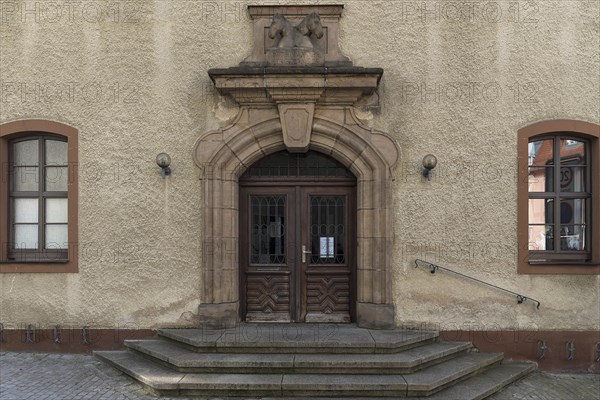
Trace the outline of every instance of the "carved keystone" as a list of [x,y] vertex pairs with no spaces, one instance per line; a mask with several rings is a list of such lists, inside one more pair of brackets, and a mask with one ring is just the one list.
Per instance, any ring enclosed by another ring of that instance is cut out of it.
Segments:
[[294,153],[303,153],[308,150],[310,143],[315,106],[314,103],[294,103],[290,104],[278,104],[279,115],[281,122],[284,143],[288,151]]

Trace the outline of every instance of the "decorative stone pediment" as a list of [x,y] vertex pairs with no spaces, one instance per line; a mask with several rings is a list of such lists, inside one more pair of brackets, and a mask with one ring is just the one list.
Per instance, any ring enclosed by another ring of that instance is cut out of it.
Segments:
[[338,5],[322,6],[248,6],[254,27],[254,47],[252,53],[238,67],[209,70],[209,74],[220,94],[231,96],[241,107],[276,107],[279,113],[285,144],[289,152],[306,152],[309,148],[312,120],[316,107],[340,106],[345,107],[352,106],[374,96],[383,72],[381,68],[366,68],[354,67],[348,58],[341,54],[338,44],[339,19],[344,6]]

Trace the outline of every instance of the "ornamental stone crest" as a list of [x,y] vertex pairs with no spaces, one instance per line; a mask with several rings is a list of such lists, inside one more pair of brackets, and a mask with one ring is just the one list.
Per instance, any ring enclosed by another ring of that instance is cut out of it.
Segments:
[[252,54],[241,63],[240,67],[296,66],[305,67],[316,66],[339,67],[352,65],[351,61],[341,53],[338,43],[339,20],[344,6],[336,5],[325,5],[323,6],[249,6],[248,10],[253,22],[253,30],[254,42]]
[[314,46],[309,37],[313,34],[316,39],[320,39],[324,36],[324,32],[319,13],[313,12],[303,19],[296,27],[281,14],[275,14],[268,31],[268,37],[275,40],[275,46],[267,50],[267,64],[275,66],[319,66],[324,64],[324,52],[319,48]]
[[276,47],[287,49],[298,47],[313,48],[313,44],[308,38],[312,33],[319,39],[323,38],[324,33],[319,14],[314,12],[304,18],[300,24],[293,26],[282,14],[275,14],[268,32],[268,36],[272,39],[278,38]]

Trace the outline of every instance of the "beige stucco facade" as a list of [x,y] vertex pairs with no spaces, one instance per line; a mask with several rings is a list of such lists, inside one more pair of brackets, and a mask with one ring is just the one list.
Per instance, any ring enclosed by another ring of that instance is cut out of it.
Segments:
[[[600,330],[600,277],[596,275],[518,275],[517,270],[517,130],[538,121],[567,118],[600,124],[600,7],[597,1],[368,2],[347,0],[340,21],[340,49],[358,66],[384,68],[377,106],[355,110],[356,118],[366,127],[387,133],[400,147],[400,160],[391,174],[393,247],[389,254],[392,273],[391,287],[397,325],[445,329],[495,329]],[[252,25],[246,10],[248,2],[101,1],[78,4],[1,1],[0,32],[0,123],[23,119],[44,119],[62,122],[79,129],[79,273],[0,273],[1,317],[5,329],[33,324],[40,327],[73,326],[145,328],[194,325],[203,292],[203,195],[200,171],[191,152],[203,133],[232,124],[239,110],[233,101],[217,94],[206,71],[238,65],[252,50]],[[539,311],[530,303],[518,305],[513,297],[443,273],[432,275],[424,268],[414,269],[414,258],[424,259],[540,300]],[[440,160],[430,182],[421,176],[421,158],[431,152]],[[172,157],[172,175],[163,179],[153,159],[163,150]]]

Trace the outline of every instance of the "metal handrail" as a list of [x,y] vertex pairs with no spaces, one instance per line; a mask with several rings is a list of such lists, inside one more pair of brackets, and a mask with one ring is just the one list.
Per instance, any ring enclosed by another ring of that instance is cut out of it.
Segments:
[[415,259],[415,268],[419,268],[419,262],[426,264],[430,268],[430,272],[434,275],[437,270],[443,270],[457,275],[477,282],[494,288],[515,295],[517,298],[517,303],[522,304],[528,300],[537,303],[536,309],[539,309],[541,304],[539,301],[512,291],[483,281],[450,269],[443,267],[437,265],[420,259]]

